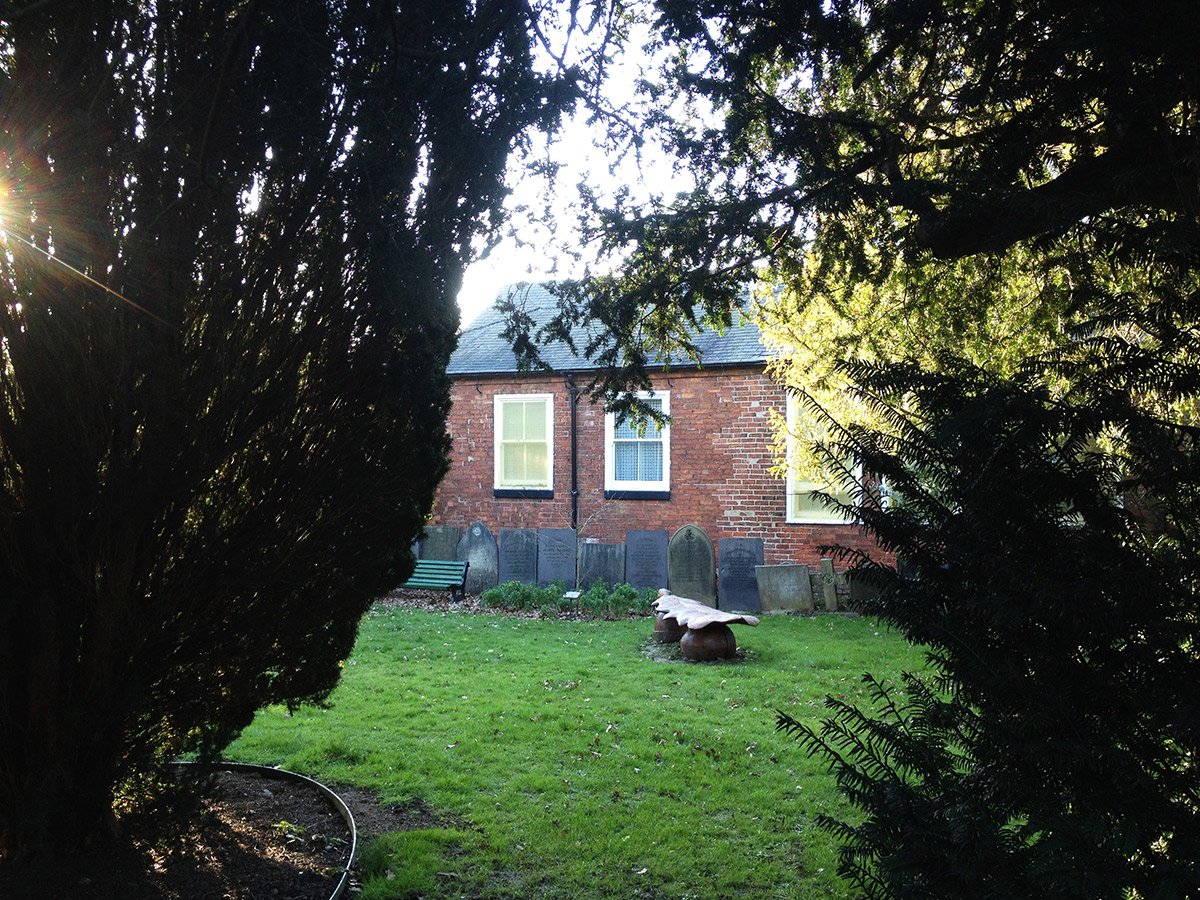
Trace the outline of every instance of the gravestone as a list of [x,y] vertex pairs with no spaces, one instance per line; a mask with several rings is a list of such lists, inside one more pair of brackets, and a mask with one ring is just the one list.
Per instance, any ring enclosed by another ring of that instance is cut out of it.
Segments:
[[547,585],[560,580],[568,591],[576,587],[576,555],[575,530],[568,528],[540,528],[537,537],[537,560],[538,584]]
[[677,596],[693,599],[711,606],[716,607],[715,556],[712,541],[702,528],[694,524],[682,526],[671,538],[668,547],[668,587],[671,593]]
[[625,581],[636,588],[665,588],[668,583],[668,550],[669,538],[667,530],[626,530]]
[[810,615],[814,612],[814,601],[809,566],[800,564],[779,564],[756,566],[756,572],[762,613],[799,613]]
[[469,563],[466,581],[466,591],[475,594],[496,586],[498,577],[498,549],[496,539],[483,522],[475,521],[468,529],[457,545],[455,558]]
[[579,587],[586,590],[598,579],[603,580],[610,588],[624,581],[625,563],[625,546],[620,544],[583,543],[579,548]]
[[762,608],[755,569],[764,562],[764,547],[762,538],[721,538],[718,544],[718,607],[726,611],[760,612]]
[[830,612],[838,612],[837,579],[832,558],[822,558],[820,562],[820,578],[825,611]]
[[498,579],[500,583],[515,581],[527,584],[534,584],[537,580],[538,535],[536,529],[522,529],[500,528],[498,566]]
[[437,525],[425,526],[424,536],[420,543],[420,558],[435,560],[455,560],[458,544],[463,534],[463,528],[459,526]]

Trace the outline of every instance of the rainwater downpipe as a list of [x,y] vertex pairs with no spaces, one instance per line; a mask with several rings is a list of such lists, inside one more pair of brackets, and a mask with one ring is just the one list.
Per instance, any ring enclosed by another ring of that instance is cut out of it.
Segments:
[[578,499],[579,495],[578,484],[577,439],[577,405],[579,393],[573,373],[567,373],[565,377],[570,399],[570,455],[571,477],[571,497],[570,526],[577,536],[578,518]]

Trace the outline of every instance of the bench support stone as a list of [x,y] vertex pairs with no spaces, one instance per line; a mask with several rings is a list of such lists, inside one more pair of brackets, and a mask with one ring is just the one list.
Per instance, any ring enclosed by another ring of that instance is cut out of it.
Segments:
[[[655,623],[654,640],[663,643],[679,640],[681,656],[692,661],[709,661],[734,658],[738,649],[730,624],[759,625],[758,617],[746,614],[734,614],[718,610],[694,600],[669,594],[664,588],[652,605],[658,614]],[[682,632],[678,638],[673,637],[676,628]]]
[[663,643],[678,643],[688,629],[680,624],[675,618],[659,612],[656,617],[653,635],[654,642]]
[[737,646],[735,637],[731,628],[723,623],[714,623],[699,629],[688,628],[680,640],[680,652],[683,657],[695,661],[708,661],[733,658],[736,654]]

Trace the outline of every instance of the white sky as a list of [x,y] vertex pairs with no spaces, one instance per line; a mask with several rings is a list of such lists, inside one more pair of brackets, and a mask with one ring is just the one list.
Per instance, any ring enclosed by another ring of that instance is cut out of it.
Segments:
[[578,184],[582,179],[594,187],[611,189],[623,181],[637,183],[642,177],[633,166],[626,164],[617,176],[610,175],[601,150],[593,146],[584,116],[569,124],[548,153],[561,166],[550,202],[550,221],[534,222],[535,216],[540,216],[546,205],[544,179],[523,173],[519,164],[510,168],[512,194],[506,204],[511,214],[509,227],[517,233],[503,237],[487,256],[466,269],[458,300],[463,326],[469,324],[496,296],[503,287],[521,281],[539,281],[583,276],[584,261],[570,256],[569,250],[582,251],[578,231]]
[[[640,161],[630,154],[614,165],[606,159],[604,151],[594,145],[586,111],[579,112],[566,124],[549,151],[549,158],[561,166],[552,198],[549,224],[534,224],[532,214],[520,211],[523,207],[539,213],[546,205],[544,180],[524,174],[519,163],[509,167],[512,193],[506,205],[513,212],[509,226],[520,238],[504,237],[486,257],[467,268],[458,301],[463,327],[469,324],[508,285],[518,282],[582,277],[587,260],[572,257],[583,251],[578,233],[578,184],[583,180],[600,195],[610,194],[622,185],[628,187],[633,198],[640,201],[652,195],[672,194],[688,186],[661,152],[645,143]],[[643,67],[654,68],[640,49],[646,32],[640,32],[626,42],[622,56],[611,63],[605,92],[618,104],[633,97],[635,80],[642,76]],[[547,154],[543,137],[534,153]]]

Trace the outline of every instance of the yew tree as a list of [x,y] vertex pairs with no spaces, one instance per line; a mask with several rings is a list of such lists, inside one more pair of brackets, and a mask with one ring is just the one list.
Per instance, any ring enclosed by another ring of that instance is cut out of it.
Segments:
[[907,0],[656,0],[644,4],[656,67],[643,73],[641,102],[627,110],[633,146],[657,145],[674,158],[684,189],[640,204],[627,194],[594,203],[586,235],[600,261],[585,291],[564,284],[563,321],[551,324],[550,335],[578,317],[599,319],[609,332],[590,350],[611,365],[596,388],[612,397],[644,376],[642,349],[686,352],[689,322],[699,315],[727,322],[749,281],[768,283],[779,317],[803,318],[814,299],[841,321],[865,320],[842,342],[821,345],[832,353],[898,347],[896,356],[965,348],[976,361],[987,362],[989,332],[1004,331],[1004,371],[1096,313],[1092,297],[1143,288],[1126,280],[1131,271],[1108,251],[1187,239],[1200,199],[1195,139],[1197,17],[1193,4],[1168,0],[1137,8],[1121,3],[1066,4],[1041,0],[989,3]]
[[0,864],[44,850],[59,854],[111,835],[117,816],[147,797],[170,758],[219,750],[267,703],[315,701],[330,693],[371,598],[401,582],[446,461],[447,362],[458,324],[454,296],[475,239],[502,216],[506,163],[530,129],[550,129],[577,94],[575,72],[535,64],[536,4],[462,0],[175,2],[5,3],[0,18],[0,757]]
[[857,710],[833,698],[831,719],[811,730],[784,711],[779,722],[828,759],[858,813],[849,821],[819,820],[844,840],[840,871],[871,897],[1185,897],[1200,893],[1200,707],[1194,687],[1200,677],[1200,426],[1200,16],[1194,3],[919,0],[660,0],[653,4],[663,67],[645,82],[649,113],[639,137],[658,133],[697,187],[647,208],[598,209],[593,235],[622,265],[566,296],[561,325],[582,311],[604,320],[614,337],[595,348],[610,365],[595,388],[611,396],[644,378],[642,349],[686,347],[687,325],[698,315],[728,321],[743,283],[761,274],[776,302],[774,327],[818,365],[814,371],[870,413],[869,421],[845,421],[795,366],[781,372],[829,438],[813,452],[834,468],[850,454],[883,478],[893,501],[884,508],[861,487],[846,512],[905,562],[900,572],[863,559],[858,572],[881,590],[866,609],[929,650],[929,669],[899,687],[878,685],[874,709]]

